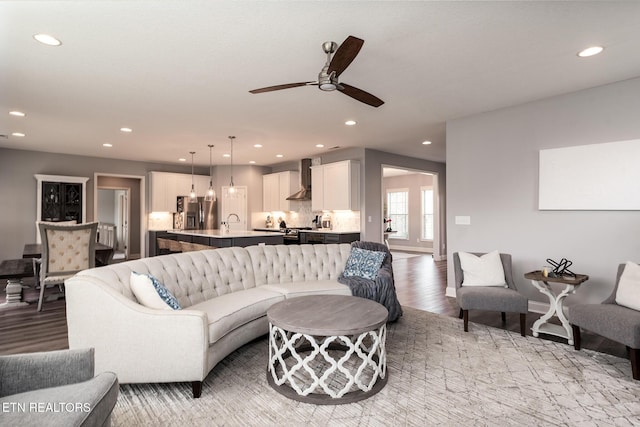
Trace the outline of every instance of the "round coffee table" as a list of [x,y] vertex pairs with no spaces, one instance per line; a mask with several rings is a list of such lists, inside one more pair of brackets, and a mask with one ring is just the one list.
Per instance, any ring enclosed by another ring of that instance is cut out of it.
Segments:
[[359,297],[335,295],[314,295],[289,299],[276,304],[267,311],[269,323],[269,358],[267,372],[268,382],[275,390],[292,399],[309,403],[334,405],[354,402],[367,398],[381,390],[387,382],[385,339],[388,310],[377,302]]

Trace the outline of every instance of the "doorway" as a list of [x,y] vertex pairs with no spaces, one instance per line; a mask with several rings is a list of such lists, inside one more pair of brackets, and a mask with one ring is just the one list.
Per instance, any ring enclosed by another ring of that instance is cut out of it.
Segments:
[[98,242],[114,247],[114,251],[113,260],[125,260],[129,258],[130,238],[129,228],[130,216],[129,200],[130,196],[130,188],[109,188],[99,187],[97,192],[98,196],[98,208],[96,214],[96,218],[100,224]]
[[114,259],[137,259],[143,257],[146,252],[145,236],[146,232],[145,217],[145,180],[143,176],[120,175],[114,174],[96,173],[94,183],[94,217],[96,221],[114,225]]
[[442,237],[441,224],[440,199],[438,181],[438,173],[425,170],[409,169],[405,167],[383,164],[382,169],[382,218],[391,221],[383,224],[385,230],[390,228],[392,232],[384,232],[385,243],[392,249],[403,251],[432,253],[435,260],[443,260],[441,252],[441,241]]

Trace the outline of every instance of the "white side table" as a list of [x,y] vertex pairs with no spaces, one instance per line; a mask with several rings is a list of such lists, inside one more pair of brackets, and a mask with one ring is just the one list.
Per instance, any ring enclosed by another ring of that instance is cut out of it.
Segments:
[[[533,324],[532,333],[534,337],[538,337],[540,333],[552,335],[567,339],[569,345],[574,345],[573,332],[563,310],[565,298],[570,294],[574,293],[579,286],[588,279],[587,275],[578,274],[574,277],[569,276],[551,277],[544,276],[541,271],[535,271],[525,274],[525,278],[530,279],[534,287],[549,298],[549,310],[539,319]],[[565,285],[564,289],[557,295],[549,283],[559,283]],[[548,320],[555,314],[561,322],[562,326],[556,324],[548,323]]]

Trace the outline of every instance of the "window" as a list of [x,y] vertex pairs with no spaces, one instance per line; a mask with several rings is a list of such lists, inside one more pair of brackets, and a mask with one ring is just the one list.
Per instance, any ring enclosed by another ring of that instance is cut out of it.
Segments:
[[395,233],[389,236],[391,238],[408,238],[408,189],[403,189],[401,190],[387,190],[387,207],[388,217],[391,221],[391,229],[397,233]]
[[422,203],[421,204],[422,225],[421,230],[421,239],[426,240],[433,240],[434,230],[434,214],[433,191],[432,187],[422,187],[421,190]]

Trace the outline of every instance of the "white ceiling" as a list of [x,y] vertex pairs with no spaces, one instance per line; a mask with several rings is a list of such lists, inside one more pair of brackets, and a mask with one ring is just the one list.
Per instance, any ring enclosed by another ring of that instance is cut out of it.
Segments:
[[[484,1],[420,2],[309,1],[305,2],[189,1],[2,1],[0,10],[0,134],[25,133],[25,137],[0,138],[1,147],[145,161],[171,163],[195,150],[196,165],[209,164],[208,144],[214,144],[214,164],[228,164],[221,154],[229,151],[228,135],[235,135],[234,163],[269,165],[318,155],[332,147],[366,147],[424,159],[445,161],[445,124],[448,120],[640,76],[640,2]],[[322,92],[312,86],[254,95],[248,90],[278,84],[315,80],[326,59],[320,45],[329,39],[340,44],[349,34],[366,40],[357,58],[341,76],[341,80],[378,96],[386,102],[377,110],[337,92]],[[577,58],[576,51],[597,43],[607,47],[603,54],[587,59]],[[62,40],[62,47],[50,47],[34,42],[32,35],[46,32]],[[23,119],[7,115],[11,109],[28,113]],[[123,125],[134,129],[129,135],[118,131]],[[348,118],[359,122],[355,127],[343,125]],[[422,140],[433,140],[432,146],[421,145]],[[114,145],[110,150],[101,146],[107,142]]]

